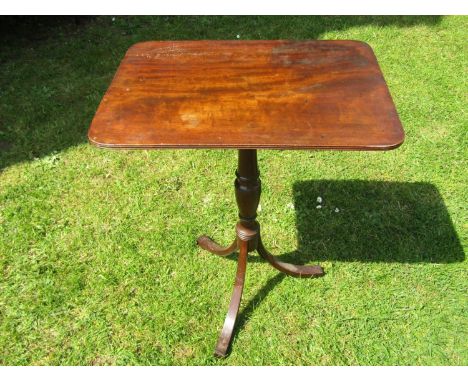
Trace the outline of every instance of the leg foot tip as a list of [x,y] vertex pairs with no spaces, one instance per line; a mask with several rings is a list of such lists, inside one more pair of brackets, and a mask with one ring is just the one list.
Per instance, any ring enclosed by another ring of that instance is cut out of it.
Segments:
[[311,266],[300,266],[300,273],[298,277],[302,278],[317,277],[321,277],[325,275],[324,269],[321,266],[317,265],[313,265]]
[[325,275],[325,271],[324,270],[321,266],[317,265],[318,266],[314,266],[314,271],[313,275],[316,277],[321,277]]
[[214,354],[212,355],[216,358],[217,358],[221,359],[226,357],[226,353],[224,353],[218,350],[215,350]]
[[226,344],[226,340],[220,341],[222,343],[218,343],[216,347],[214,352],[214,356],[218,358],[225,358],[227,355],[228,346],[230,341],[230,338]]
[[204,235],[200,236],[196,239],[196,244],[200,245],[202,243],[208,239],[208,237]]

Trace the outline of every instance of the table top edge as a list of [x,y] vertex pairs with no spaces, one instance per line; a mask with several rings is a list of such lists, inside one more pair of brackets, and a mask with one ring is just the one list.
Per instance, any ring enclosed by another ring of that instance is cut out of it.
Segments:
[[88,134],[88,139],[91,144],[99,148],[113,149],[132,150],[140,149],[141,150],[177,149],[258,149],[281,150],[318,150],[323,151],[327,150],[334,151],[386,151],[393,150],[399,147],[404,143],[405,135],[402,128],[400,138],[389,144],[347,145],[295,145],[267,144],[194,144],[118,144],[99,142],[93,139]]

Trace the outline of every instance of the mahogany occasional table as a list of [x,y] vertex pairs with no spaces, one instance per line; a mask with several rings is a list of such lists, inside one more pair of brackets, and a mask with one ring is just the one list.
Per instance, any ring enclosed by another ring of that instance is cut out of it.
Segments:
[[370,45],[356,41],[278,41],[159,41],[138,43],[128,50],[92,121],[88,136],[91,142],[100,147],[128,149],[191,148],[225,148],[238,149],[238,163],[235,182],[235,194],[239,211],[235,241],[228,247],[222,247],[206,236],[199,237],[197,241],[202,248],[221,256],[226,256],[238,249],[239,255],[234,288],[226,319],[215,350],[215,356],[225,356],[232,336],[243,289],[248,253],[256,250],[267,262],[280,271],[292,276],[303,277],[323,276],[324,270],[318,265],[295,265],[278,261],[264,248],[256,215],[261,189],[257,161],[257,149],[322,149],[345,150],[386,150],[396,148],[403,142],[404,133],[389,92]]

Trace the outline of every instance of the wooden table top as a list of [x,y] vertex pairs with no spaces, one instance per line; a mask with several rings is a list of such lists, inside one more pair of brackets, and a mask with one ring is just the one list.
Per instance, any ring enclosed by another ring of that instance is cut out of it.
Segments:
[[357,41],[159,41],[138,43],[128,50],[94,117],[88,135],[91,142],[99,146],[114,148],[245,148],[369,150],[384,150],[398,147],[404,141],[404,133],[386,84],[372,49],[367,44]]

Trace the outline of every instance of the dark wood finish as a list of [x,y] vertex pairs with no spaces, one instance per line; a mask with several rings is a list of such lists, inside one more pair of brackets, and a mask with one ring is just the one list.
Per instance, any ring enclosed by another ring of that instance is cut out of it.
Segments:
[[404,133],[383,77],[371,48],[365,43],[354,41],[172,41],[139,43],[129,49],[98,109],[88,133],[91,142],[101,147],[146,149],[163,148],[239,148],[235,185],[235,194],[239,212],[235,241],[228,247],[222,247],[207,236],[198,237],[197,243],[203,248],[220,256],[226,256],[239,249],[238,267],[229,309],[214,354],[220,358],[226,355],[233,333],[243,291],[248,253],[255,251],[277,270],[296,277],[317,277],[325,274],[320,265],[295,265],[279,261],[265,249],[260,236],[260,226],[256,219],[261,190],[256,148],[297,149],[381,150],[397,148],[403,141]]
[[275,257],[268,252],[263,245],[260,237],[257,248],[258,253],[274,267],[278,270],[291,276],[296,277],[304,278],[324,276],[324,271],[322,267],[318,265],[298,265],[282,262],[275,259]]
[[404,139],[403,130],[387,87],[372,50],[367,44],[356,41],[159,41],[139,43],[129,49],[99,107],[89,131],[89,140],[96,145],[115,148],[243,148],[375,150],[396,148]]
[[197,244],[204,249],[210,252],[219,256],[225,257],[231,254],[238,249],[238,243],[236,238],[230,247],[223,247],[213,241],[210,237],[206,236],[200,236],[197,240]]
[[227,256],[238,248],[240,249],[235,285],[228,311],[214,354],[218,357],[226,356],[233,332],[239,306],[241,299],[246,268],[247,253],[255,250],[276,269],[294,277],[317,277],[325,275],[323,269],[318,265],[296,265],[279,261],[265,249],[260,237],[260,226],[256,219],[261,190],[256,150],[250,149],[243,149],[238,151],[238,168],[236,172],[235,189],[236,198],[239,211],[239,221],[236,227],[237,246],[234,242],[230,247],[224,248],[205,235],[198,238],[197,243],[204,249],[218,255]]
[[231,339],[236,321],[241,299],[244,285],[247,261],[248,247],[248,241],[239,240],[239,256],[237,269],[233,291],[227,315],[215,349],[214,355],[218,357],[223,357],[226,355]]

